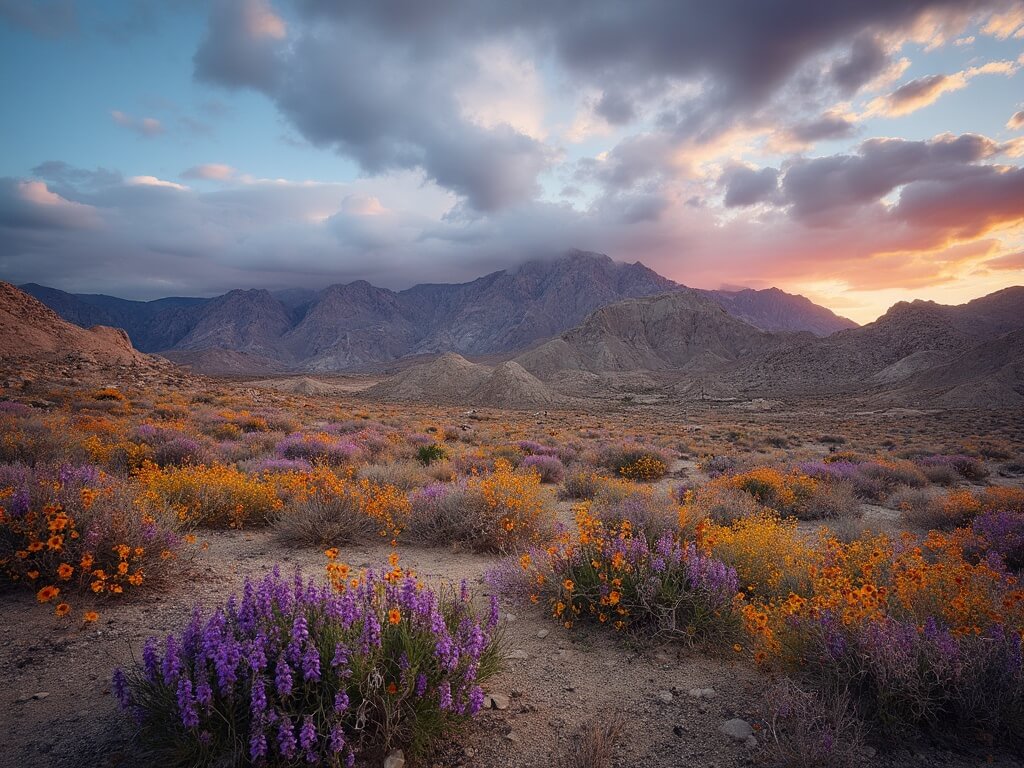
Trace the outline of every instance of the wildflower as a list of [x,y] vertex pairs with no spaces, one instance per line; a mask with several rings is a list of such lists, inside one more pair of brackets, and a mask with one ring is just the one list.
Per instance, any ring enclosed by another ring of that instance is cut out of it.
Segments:
[[574,588],[574,582],[570,579],[566,579],[563,583],[564,589],[568,592],[572,592]]
[[93,564],[94,560],[93,555],[89,553],[85,553],[82,557],[80,561],[80,566],[83,570],[87,570],[91,568]]
[[57,605],[55,611],[55,615],[59,617],[63,617],[67,615],[71,610],[71,606],[66,602],[62,602]]
[[49,602],[58,596],[60,592],[60,589],[54,586],[46,586],[39,590],[37,594],[37,600],[42,603]]
[[54,534],[47,539],[47,548],[53,551],[59,551],[63,548],[64,537],[58,534]]
[[94,611],[86,611],[83,616],[84,622],[89,623],[93,623],[97,621],[99,617],[98,613]]
[[27,551],[31,553],[35,553],[41,551],[44,546],[42,542],[38,541],[31,541],[27,547]]
[[61,563],[58,568],[57,571],[58,576],[63,580],[67,580],[71,578],[74,570],[73,566],[66,563]]
[[339,549],[336,547],[332,547],[325,550],[324,554],[329,560],[333,560],[337,558],[339,554]]
[[396,625],[400,623],[401,619],[401,614],[399,608],[393,608],[389,610],[388,616],[388,620],[391,625]]

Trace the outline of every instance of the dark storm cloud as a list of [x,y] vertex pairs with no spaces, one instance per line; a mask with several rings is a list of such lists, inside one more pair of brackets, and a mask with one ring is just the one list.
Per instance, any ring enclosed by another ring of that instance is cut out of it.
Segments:
[[[875,35],[906,27],[930,11],[964,14],[980,8],[1006,5],[1002,0],[838,0],[810,5],[805,0],[698,2],[590,0],[504,2],[497,0],[446,0],[439,4],[409,0],[299,1],[285,23],[265,0],[218,0],[195,59],[197,78],[231,87],[252,87],[268,95],[307,140],[356,159],[368,173],[420,167],[432,179],[464,197],[472,209],[491,211],[531,199],[537,191],[537,176],[550,165],[551,148],[509,127],[477,125],[465,117],[452,91],[472,76],[477,66],[470,55],[474,47],[500,41],[513,42],[526,57],[552,57],[567,71],[575,87],[594,86],[603,92],[596,111],[614,125],[628,122],[637,114],[632,94],[657,91],[671,82],[701,82],[700,92],[661,106],[659,123],[671,136],[709,139],[767,101],[808,59],[853,41],[830,73],[836,87],[852,91],[883,68],[885,55]],[[622,171],[617,178],[645,175],[640,171]]]
[[820,224],[834,222],[836,214],[850,208],[877,202],[898,187],[916,182],[959,179],[986,173],[989,167],[976,165],[977,161],[990,157],[999,152],[1000,146],[989,138],[973,134],[965,134],[957,137],[946,135],[927,141],[909,141],[897,139],[873,139],[863,142],[856,155],[836,155],[796,161],[786,170],[781,186],[785,204],[790,205],[792,216],[810,223]]
[[724,203],[728,208],[747,206],[776,199],[778,191],[778,170],[768,167],[756,170],[743,166],[734,166],[726,169],[719,182],[726,188]]
[[876,37],[870,34],[862,34],[855,38],[847,55],[835,61],[830,70],[831,79],[845,96],[853,94],[862,86],[884,71],[889,62],[889,58],[885,49]]

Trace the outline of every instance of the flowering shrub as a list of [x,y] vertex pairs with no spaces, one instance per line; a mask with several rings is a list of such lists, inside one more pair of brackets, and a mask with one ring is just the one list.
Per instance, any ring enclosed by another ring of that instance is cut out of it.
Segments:
[[[532,602],[544,602],[553,617],[570,629],[579,620],[611,625],[617,631],[638,631],[646,636],[680,640],[692,643],[732,641],[742,629],[736,604],[737,572],[714,558],[705,555],[668,530],[652,542],[627,522],[609,527],[589,515],[585,505],[577,509],[578,544],[567,540],[546,550],[535,549],[489,574],[490,581],[511,597],[527,595]],[[509,570],[522,569],[518,577]]]
[[978,557],[994,553],[998,555],[1007,569],[1015,571],[1024,570],[1024,513],[1005,511],[1001,512],[987,512],[979,515],[973,520],[971,528],[976,540],[975,545]]
[[618,488],[624,494],[633,487],[630,482],[619,478],[611,478],[591,471],[577,470],[567,476],[559,490],[558,495],[560,499],[571,499],[578,500],[594,498],[599,491],[613,492]]
[[466,545],[482,551],[511,551],[539,541],[548,534],[553,523],[553,514],[546,504],[540,486],[540,477],[535,473],[517,473],[504,460],[496,460],[494,473],[482,476],[473,476],[458,483],[435,483],[415,491],[410,497],[411,509],[407,533],[411,540],[432,544],[453,543]]
[[378,760],[391,748],[401,746],[415,754],[424,752],[455,724],[480,710],[484,696],[481,685],[497,671],[500,657],[495,636],[497,609],[493,601],[490,618],[482,623],[475,615],[467,592],[431,591],[399,568],[380,574],[369,570],[351,578],[344,565],[331,562],[333,587],[320,587],[297,576],[292,584],[275,572],[258,583],[247,581],[240,600],[232,599],[206,619],[197,612],[181,634],[147,641],[140,666],[114,672],[114,689],[122,706],[134,714],[140,726],[140,739],[160,764],[183,766],[258,764],[352,766],[357,756]]
[[161,468],[147,461],[135,474],[140,490],[140,498],[153,507],[168,506],[173,510],[184,527],[240,527],[244,524],[265,525],[282,505],[273,482],[265,478],[246,474],[235,467],[219,464]]
[[649,537],[657,538],[664,532],[678,527],[680,520],[680,507],[669,494],[649,487],[630,484],[624,490],[614,485],[600,489],[589,504],[588,511],[593,518],[608,526],[619,526],[624,522],[628,522],[634,531],[642,531]]
[[663,453],[650,447],[637,444],[628,444],[619,446],[605,448],[600,454],[598,461],[600,465],[625,478],[633,480],[655,480],[661,478],[667,473],[669,460]]
[[892,736],[921,728],[982,727],[993,733],[1017,730],[1024,724],[1024,660],[1021,649],[1021,633],[1024,628],[1024,592],[997,562],[975,562],[964,554],[963,536],[932,533],[917,547],[910,538],[894,543],[883,535],[845,545],[826,538],[815,553],[809,584],[788,596],[748,603],[743,612],[760,661],[775,658],[830,691],[849,690],[863,714]]
[[5,467],[0,477],[0,569],[11,581],[35,588],[39,602],[53,604],[58,617],[71,612],[70,595],[116,596],[160,581],[182,545],[174,518],[158,510],[144,511],[107,476],[93,466],[63,466],[56,470]]
[[532,454],[526,456],[520,463],[520,468],[535,471],[539,476],[542,483],[560,483],[564,477],[564,467],[561,461],[554,456],[541,454]]
[[344,465],[354,463],[359,458],[360,448],[354,443],[342,440],[326,433],[307,434],[299,433],[292,433],[280,441],[276,447],[277,456],[287,459],[300,459],[312,463],[319,462],[334,465]]
[[708,524],[701,528],[698,538],[702,549],[736,569],[741,589],[749,596],[761,598],[784,597],[792,592],[804,593],[810,576],[813,553],[811,547],[798,532],[795,520],[782,520],[768,509],[755,515],[740,519],[727,526]]
[[282,539],[290,544],[315,544],[320,545],[345,544],[364,539],[375,534],[392,539],[398,536],[409,514],[410,504],[404,492],[393,486],[376,484],[367,479],[357,480],[350,474],[339,476],[324,466],[309,473],[292,477],[286,481],[291,488],[289,500],[275,520],[275,528]]
[[817,480],[798,472],[786,474],[772,468],[762,467],[729,477],[727,480],[717,482],[726,483],[749,494],[760,504],[785,514],[795,514],[802,511],[817,487]]

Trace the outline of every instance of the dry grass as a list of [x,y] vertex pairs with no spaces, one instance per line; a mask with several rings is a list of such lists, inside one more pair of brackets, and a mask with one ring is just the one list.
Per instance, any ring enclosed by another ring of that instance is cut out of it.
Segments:
[[606,719],[593,723],[586,724],[574,733],[562,748],[555,762],[556,768],[612,768],[617,746],[625,726],[624,718],[618,714],[614,714]]

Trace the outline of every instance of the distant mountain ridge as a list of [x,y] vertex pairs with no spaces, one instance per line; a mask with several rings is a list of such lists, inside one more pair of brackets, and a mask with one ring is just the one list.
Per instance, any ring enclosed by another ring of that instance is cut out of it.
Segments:
[[[124,328],[139,350],[168,353],[169,358],[198,365],[199,369],[217,368],[215,350],[224,350],[233,371],[250,361],[253,370],[285,369],[324,372],[351,369],[413,355],[452,352],[467,355],[512,354],[571,329],[596,310],[620,301],[689,290],[638,262],[627,265],[600,254],[572,250],[559,258],[529,261],[514,269],[502,270],[462,284],[421,284],[399,292],[377,287],[365,281],[332,285],[318,291],[290,289],[274,293],[264,290],[235,290],[211,299],[179,297],[141,303],[102,295],[72,294],[30,283],[21,287],[69,321],[85,327],[99,323]],[[728,312],[763,330],[801,330],[824,335],[856,325],[805,299],[775,289],[748,291],[693,291],[723,307]]]

